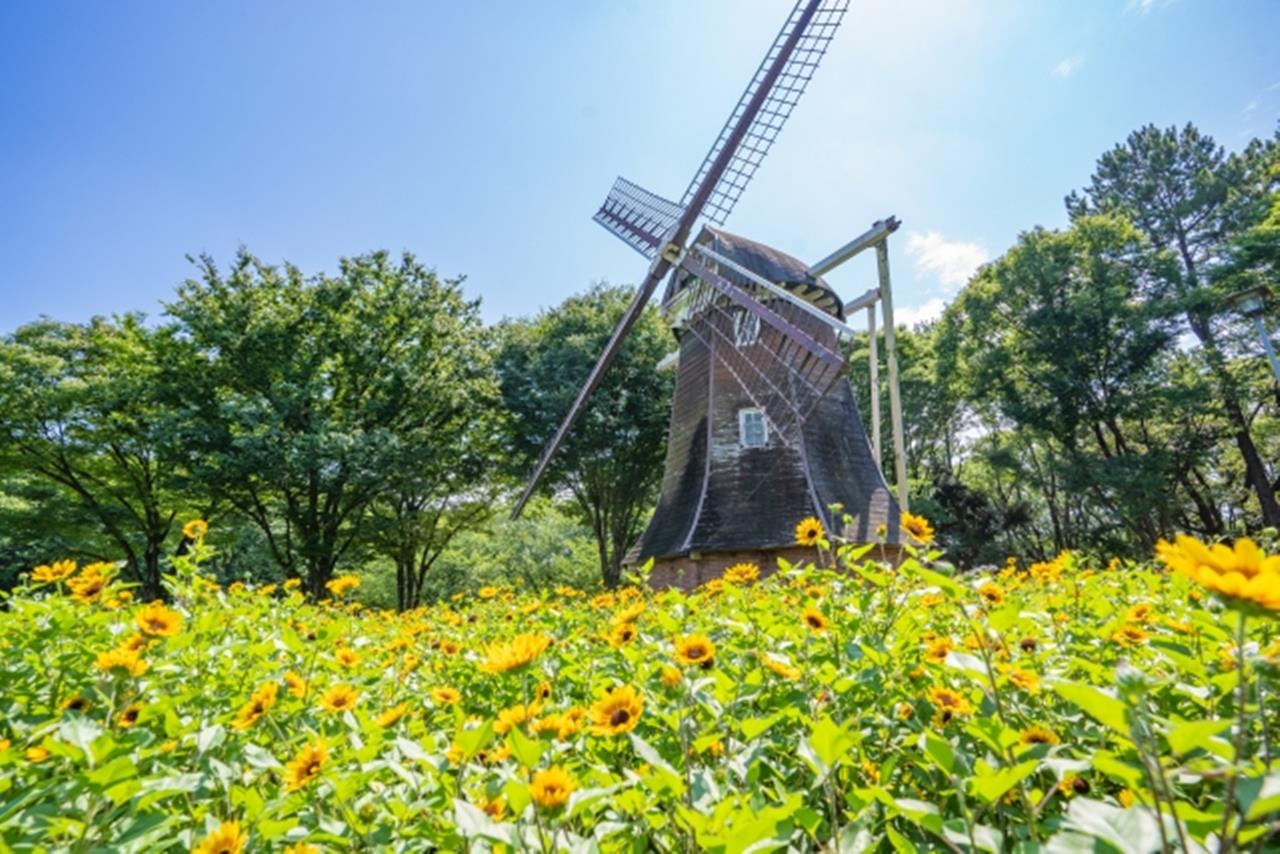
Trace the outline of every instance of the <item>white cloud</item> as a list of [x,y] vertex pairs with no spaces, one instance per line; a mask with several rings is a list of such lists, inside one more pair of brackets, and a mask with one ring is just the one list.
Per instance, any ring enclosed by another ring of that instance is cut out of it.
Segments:
[[941,298],[935,297],[918,306],[912,306],[901,308],[895,308],[894,315],[895,325],[911,327],[917,324],[935,320],[941,316],[946,306],[946,302]]
[[935,276],[941,285],[949,289],[957,288],[965,284],[978,268],[990,258],[988,250],[976,242],[948,241],[939,232],[931,231],[924,234],[912,232],[907,238],[906,251],[914,260],[917,272]]
[[1260,105],[1258,99],[1255,98],[1249,101],[1245,106],[1242,112],[1246,115],[1248,115],[1256,111]]
[[1126,12],[1135,12],[1139,14],[1146,14],[1150,12],[1159,5],[1166,5],[1172,0],[1128,0],[1126,7]]
[[1063,59],[1054,66],[1053,73],[1060,78],[1066,78],[1070,76],[1079,69],[1083,61],[1081,57],[1077,55]]

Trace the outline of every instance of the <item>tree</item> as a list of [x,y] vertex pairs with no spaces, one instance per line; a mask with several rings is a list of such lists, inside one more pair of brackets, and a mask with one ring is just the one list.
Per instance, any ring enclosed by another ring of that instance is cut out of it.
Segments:
[[[670,372],[657,372],[656,365],[674,344],[657,310],[649,309],[637,322],[584,412],[550,466],[540,488],[548,494],[567,489],[582,520],[595,536],[603,579],[610,587],[618,582],[625,550],[637,539],[653,503],[662,474],[666,432],[674,378]],[[563,418],[631,299],[632,289],[599,285],[530,320],[503,323],[497,365],[505,406],[511,417],[510,447],[516,473],[526,475]]]
[[1152,252],[1172,251],[1181,265],[1178,289],[1187,325],[1199,342],[1216,387],[1215,391],[1230,427],[1265,525],[1280,526],[1280,504],[1263,458],[1251,432],[1251,420],[1240,384],[1229,368],[1219,340],[1222,292],[1212,286],[1212,272],[1224,262],[1229,240],[1242,230],[1269,180],[1267,167],[1276,143],[1255,142],[1242,153],[1228,157],[1221,146],[1189,124],[1181,130],[1144,126],[1100,158],[1088,188],[1067,198],[1067,207],[1074,217],[1100,212],[1116,212],[1131,219],[1149,238]]
[[126,575],[141,583],[144,597],[161,596],[160,576],[167,542],[179,536],[175,520],[187,504],[181,494],[172,447],[172,411],[164,396],[162,378],[174,349],[171,329],[150,329],[137,314],[111,321],[98,317],[83,326],[44,320],[22,327],[0,343],[0,464],[11,499],[10,512],[25,506],[26,528],[37,536],[52,523],[89,525],[102,533],[103,539],[81,541],[80,554],[100,560],[124,556]]
[[[1094,541],[1116,523],[1128,528],[1132,540],[1148,551],[1160,537],[1171,534],[1172,520],[1165,510],[1174,505],[1167,453],[1146,422],[1154,414],[1165,409],[1166,389],[1159,366],[1175,333],[1167,296],[1174,276],[1168,257],[1146,251],[1146,238],[1128,222],[1115,216],[1080,216],[1066,232],[1037,229],[1022,235],[1015,247],[980,272],[949,311],[962,330],[962,358],[974,393],[994,403],[1005,422],[1055,449],[1063,464],[1055,467],[1056,486],[1070,497],[1068,505],[1047,501],[1056,548]],[[1096,517],[1091,507],[1105,511]]]
[[[186,281],[168,312],[177,319],[186,343],[185,444],[194,473],[214,494],[229,501],[260,528],[285,575],[305,577],[310,593],[317,595],[368,529],[365,517],[376,500],[413,495],[402,515],[408,527],[394,552],[401,572],[420,562],[424,528],[417,515],[430,512],[444,496],[469,491],[481,471],[464,457],[469,440],[484,435],[496,389],[476,304],[463,298],[460,280],[441,280],[407,253],[396,263],[383,251],[340,261],[339,274],[305,279],[297,267],[270,267],[242,250],[225,277],[208,257],[199,260],[201,279]],[[439,476],[459,462],[453,477]]]

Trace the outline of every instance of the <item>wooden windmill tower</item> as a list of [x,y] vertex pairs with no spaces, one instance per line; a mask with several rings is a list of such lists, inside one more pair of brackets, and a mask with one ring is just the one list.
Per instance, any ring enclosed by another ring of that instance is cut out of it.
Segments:
[[[678,204],[619,177],[594,219],[652,261],[647,274],[563,422],[543,452],[514,513],[518,515],[660,282],[667,281],[661,307],[680,344],[662,365],[678,371],[660,500],[648,527],[627,558],[629,563],[655,558],[654,583],[698,584],[740,560],[754,560],[767,572],[779,556],[796,557],[795,524],[808,515],[853,541],[898,544],[900,509],[906,506],[905,469],[886,239],[899,225],[891,216],[818,263],[808,265],[780,251],[720,229],[804,91],[847,9],[848,0],[799,0]],[[844,321],[855,310],[866,310],[871,333],[872,438],[870,443],[846,376],[847,357],[840,341],[856,334]],[[875,317],[876,304],[883,308],[898,497],[892,495],[881,472]],[[876,249],[880,284],[846,306],[822,276],[868,247]]]

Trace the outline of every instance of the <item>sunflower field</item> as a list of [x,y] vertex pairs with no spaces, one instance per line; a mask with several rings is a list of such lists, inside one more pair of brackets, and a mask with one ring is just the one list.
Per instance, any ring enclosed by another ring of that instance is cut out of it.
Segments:
[[0,851],[808,851],[1248,851],[1280,848],[1280,560],[1247,540],[1213,547],[1182,537],[1148,565],[1097,564],[1067,553],[1050,562],[960,575],[923,544],[893,567],[874,550],[815,538],[812,563],[782,566],[766,579],[749,563],[694,591],[652,590],[643,582],[607,592],[488,589],[405,614],[369,611],[350,601],[357,578],[335,578],[327,601],[309,602],[294,585],[221,588],[199,572],[207,545],[176,561],[167,603],[136,603],[109,563],[37,567],[0,612]]

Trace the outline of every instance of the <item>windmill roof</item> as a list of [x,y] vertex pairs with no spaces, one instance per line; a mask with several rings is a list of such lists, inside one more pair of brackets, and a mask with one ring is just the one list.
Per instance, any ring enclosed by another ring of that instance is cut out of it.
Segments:
[[714,251],[726,256],[769,281],[782,286],[840,319],[844,320],[842,303],[838,295],[823,278],[808,273],[808,265],[794,257],[773,247],[709,226],[705,225],[696,242],[711,243]]

